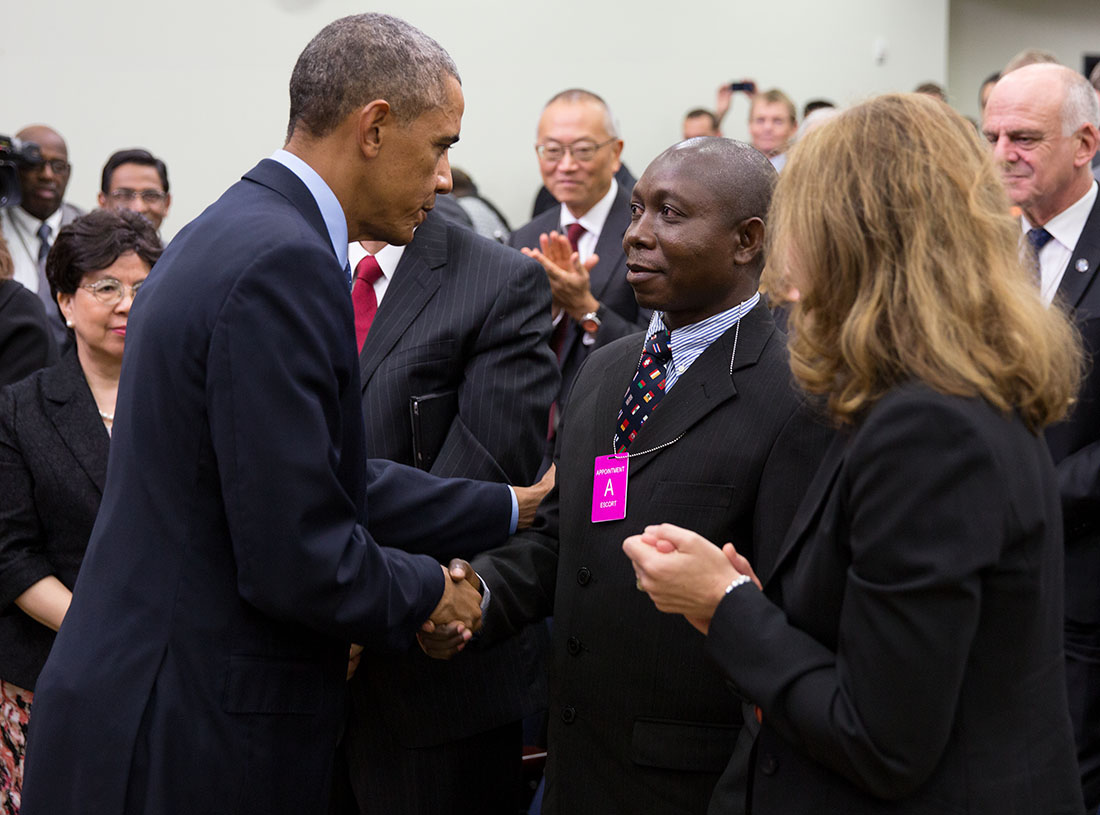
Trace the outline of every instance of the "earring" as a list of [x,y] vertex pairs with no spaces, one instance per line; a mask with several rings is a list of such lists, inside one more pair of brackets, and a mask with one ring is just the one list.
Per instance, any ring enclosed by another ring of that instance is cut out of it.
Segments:
[[71,319],[67,319],[65,323],[66,327],[71,328],[75,325]]

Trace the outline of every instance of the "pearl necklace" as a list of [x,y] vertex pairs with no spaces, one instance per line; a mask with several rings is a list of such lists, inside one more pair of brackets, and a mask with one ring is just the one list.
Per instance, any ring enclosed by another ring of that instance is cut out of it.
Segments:
[[110,422],[114,421],[114,413],[108,413],[102,410],[98,410],[99,414],[104,421]]

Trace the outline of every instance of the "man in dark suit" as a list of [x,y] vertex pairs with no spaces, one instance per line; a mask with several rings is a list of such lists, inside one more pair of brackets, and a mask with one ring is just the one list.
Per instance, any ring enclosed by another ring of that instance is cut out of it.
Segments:
[[[432,212],[406,247],[368,241],[349,246],[349,261],[356,270],[378,269],[371,278],[358,277],[354,286],[370,286],[377,310],[373,320],[357,311],[357,322],[370,321],[359,359],[368,454],[419,467],[437,475],[524,484],[533,480],[542,459],[549,406],[557,391],[559,372],[548,342],[550,330],[550,289],[539,264]],[[429,660],[420,650],[365,656],[349,687],[352,708],[346,738],[349,771],[357,802],[364,813],[516,813],[522,740],[520,720],[545,706],[545,626],[538,625],[452,665]],[[466,794],[468,786],[479,790],[473,799]]]
[[[653,162],[636,185],[631,203],[636,217],[623,238],[630,281],[641,306],[657,310],[645,334],[628,336],[594,352],[578,375],[557,443],[558,484],[539,508],[533,528],[472,562],[490,592],[482,636],[488,641],[542,615],[554,614],[545,813],[702,813],[734,749],[742,719],[741,707],[703,657],[703,637],[682,619],[670,622],[636,589],[634,574],[619,545],[630,530],[675,517],[708,527],[717,539],[777,545],[829,439],[827,430],[813,422],[791,386],[785,342],[756,290],[763,263],[764,221],[776,175],[768,160],[749,146],[724,139],[694,139],[671,148]],[[441,631],[425,645],[434,655],[447,653]]]
[[645,327],[650,314],[639,307],[627,282],[622,236],[630,222],[630,189],[615,179],[623,146],[614,117],[603,99],[587,90],[571,89],[559,93],[546,104],[539,121],[536,150],[544,184],[560,203],[513,232],[510,243],[541,262],[551,285],[555,326],[551,341],[561,367],[562,381],[549,428],[552,436],[578,370],[592,350]]
[[[986,108],[982,128],[1002,169],[1010,199],[1022,210],[1021,226],[1037,260],[1043,300],[1067,308],[1080,331],[1091,360],[1100,353],[1100,204],[1090,165],[1100,139],[1100,107],[1096,94],[1084,77],[1058,64],[1029,65],[1006,74],[995,86]],[[1066,668],[1070,703],[1086,805],[1091,813],[1100,805],[1100,487],[1100,367],[1091,363],[1071,417],[1047,430],[1047,439],[1058,473],[1066,546]]]
[[50,329],[56,344],[62,348],[68,345],[69,337],[45,276],[45,257],[60,229],[85,213],[81,209],[63,200],[71,172],[66,143],[59,133],[47,125],[30,125],[16,134],[19,139],[37,145],[40,161],[21,167],[19,171],[21,201],[19,206],[0,210],[0,230],[7,239],[14,263],[14,279],[30,291],[36,293],[44,305]]
[[[370,504],[353,317],[345,269],[348,238],[407,243],[439,194],[451,188],[447,150],[458,138],[463,102],[455,66],[441,46],[408,24],[386,15],[368,14],[338,20],[321,31],[300,55],[290,82],[291,110],[286,147],[255,167],[177,236],[148,279],[129,323],[104,497],[66,621],[37,686],[22,803],[23,813],[326,812],[336,741],[342,723],[348,642],[405,644],[424,621],[461,620],[466,628],[476,625],[481,598],[468,582],[452,580],[434,558],[381,548],[370,536],[387,507]],[[424,503],[418,513],[386,518],[376,539],[432,549],[448,507]],[[391,492],[419,498],[412,476],[390,470]]]

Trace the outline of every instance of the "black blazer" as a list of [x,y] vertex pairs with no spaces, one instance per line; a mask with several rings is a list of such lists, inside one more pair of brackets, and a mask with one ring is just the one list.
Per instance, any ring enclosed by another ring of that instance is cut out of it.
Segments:
[[[590,273],[590,290],[601,304],[600,314],[601,324],[593,344],[585,345],[582,339],[583,329],[574,323],[565,337],[560,357],[562,380],[557,400],[559,417],[564,411],[566,402],[579,368],[593,350],[647,327],[652,312],[638,306],[633,290],[626,279],[626,258],[622,243],[624,234],[630,223],[630,203],[632,187],[621,183],[597,242],[595,253],[599,256],[599,261]],[[560,207],[555,206],[513,232],[509,244],[516,248],[538,248],[540,236],[553,230],[560,230]]]
[[740,705],[703,657],[703,637],[682,618],[660,613],[636,586],[631,564],[621,550],[622,539],[652,523],[669,522],[707,531],[715,541],[732,540],[749,553],[765,542],[781,538],[828,442],[828,431],[811,420],[791,386],[784,339],[763,303],[742,319],[732,377],[730,363],[736,328],[718,338],[674,385],[631,447],[638,453],[684,437],[658,450],[630,459],[626,519],[595,524],[590,522],[595,456],[610,454],[617,413],[637,366],[643,335],[630,336],[592,354],[581,373],[558,438],[558,486],[542,504],[533,529],[473,562],[492,592],[483,627],[487,639],[547,614],[554,613],[546,800],[542,811],[564,815],[704,812],[718,776],[729,762],[741,721]]
[[[321,812],[328,806],[335,745],[343,721],[348,642],[405,644],[438,602],[445,578],[435,558],[380,547],[357,522],[371,518],[352,308],[346,280],[316,204],[304,184],[281,164],[265,159],[175,237],[148,277],[130,318],[104,497],[69,611],[36,688],[21,806],[26,813]],[[416,539],[431,550],[448,509],[428,503],[389,527],[395,546]],[[418,498],[425,474],[408,468],[396,477],[396,493]]]
[[852,432],[834,441],[794,519],[763,594],[750,585],[735,589],[717,606],[705,651],[743,696],[763,709],[748,810],[755,815],[869,815],[873,813],[1033,813],[1079,815],[1082,809],[1067,711],[1061,641],[1062,554],[1058,497],[1046,446],[1015,417],[1005,417],[982,400],[941,395],[918,383],[891,390]]
[[75,583],[102,496],[107,464],[109,437],[74,350],[70,350],[57,365],[45,369],[0,392],[0,542],[0,678],[32,691],[54,640],[54,632],[20,610],[13,601],[34,583],[53,574],[70,590]]
[[19,381],[29,374],[53,363],[57,357],[56,346],[47,322],[46,312],[39,298],[16,281],[8,279],[0,279],[0,387]]
[[1100,805],[1100,684],[1100,488],[1100,363],[1100,251],[1100,199],[1096,201],[1061,280],[1055,302],[1067,310],[1080,332],[1087,354],[1088,370],[1070,418],[1047,429],[1046,436],[1056,467],[1064,520],[1066,557],[1066,645],[1071,714],[1073,718],[1086,803],[1094,810]]
[[[533,481],[543,455],[549,406],[557,391],[560,373],[547,341],[550,330],[550,290],[541,266],[508,248],[431,214],[405,249],[359,357],[368,455],[414,465],[410,398],[433,394],[442,396],[425,407],[421,420],[442,443],[433,452],[433,475],[475,478],[525,485]],[[522,718],[546,705],[544,642],[536,630],[528,632],[465,659],[446,662],[428,659],[418,648],[402,654],[376,654],[365,657],[349,688],[355,706],[351,725],[365,739],[386,737],[415,748],[458,740]],[[377,771],[352,760],[351,773]],[[364,810],[377,808],[361,800]]]

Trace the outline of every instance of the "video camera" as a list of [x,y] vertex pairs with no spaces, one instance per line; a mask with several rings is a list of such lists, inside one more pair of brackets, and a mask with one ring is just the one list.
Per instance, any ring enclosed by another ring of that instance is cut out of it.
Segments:
[[21,199],[21,187],[18,172],[20,168],[38,166],[44,162],[39,146],[35,143],[0,134],[0,208],[17,205]]

